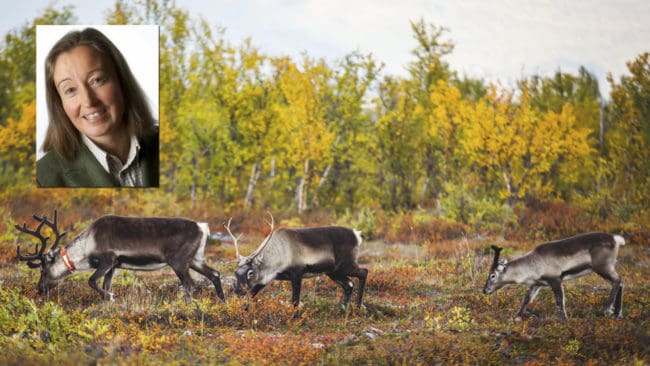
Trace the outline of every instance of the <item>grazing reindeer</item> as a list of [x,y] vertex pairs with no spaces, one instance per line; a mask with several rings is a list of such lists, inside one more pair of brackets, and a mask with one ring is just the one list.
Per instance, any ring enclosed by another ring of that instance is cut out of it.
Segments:
[[510,262],[498,260],[502,248],[492,245],[495,255],[490,272],[483,290],[484,294],[491,294],[505,285],[514,283],[528,285],[529,289],[523,300],[517,315],[522,316],[527,314],[526,307],[537,295],[541,286],[550,286],[553,291],[561,320],[566,320],[565,299],[561,281],[580,277],[592,272],[596,273],[612,284],[612,288],[605,306],[605,316],[615,315],[620,318],[622,314],[622,280],[615,268],[617,254],[620,245],[626,245],[623,236],[604,233],[588,233],[541,244],[525,255]]
[[275,279],[291,281],[292,290],[292,304],[297,307],[300,300],[301,282],[303,278],[325,274],[339,285],[344,290],[343,305],[347,308],[354,286],[349,277],[357,277],[359,281],[359,287],[356,301],[357,306],[361,306],[368,270],[359,267],[357,262],[358,248],[362,241],[359,231],[341,227],[323,227],[296,229],[281,228],[274,232],[271,221],[271,232],[257,249],[249,257],[240,256],[237,244],[237,238],[230,232],[230,220],[225,227],[233,239],[239,264],[235,274],[237,280],[235,290],[236,295],[242,296],[246,293],[244,287],[254,296],[271,281]]
[[[112,279],[115,269],[119,268],[133,270],[147,271],[159,269],[167,265],[171,267],[179,278],[188,296],[193,288],[193,282],[189,272],[190,268],[206,277],[212,281],[220,299],[224,300],[219,273],[204,263],[204,251],[209,231],[207,224],[179,218],[138,218],[114,216],[103,216],[95,221],[64,248],[58,246],[60,240],[66,233],[59,233],[57,226],[57,211],[52,222],[47,217],[33,216],[40,223],[35,230],[28,229],[26,224],[14,226],[20,231],[36,237],[41,241],[40,249],[38,243],[33,253],[23,255],[18,244],[17,255],[20,260],[26,261],[29,267],[34,268],[41,266],[41,275],[38,285],[39,294],[49,295],[49,290],[57,284],[61,279],[77,270],[82,271],[95,270],[89,280],[90,287],[97,291],[105,300],[114,300],[114,295],[110,292]],[[44,225],[50,227],[56,236],[53,246],[45,253],[48,237],[44,237],[41,231]],[[98,287],[97,282],[100,277],[104,277],[102,288]]]

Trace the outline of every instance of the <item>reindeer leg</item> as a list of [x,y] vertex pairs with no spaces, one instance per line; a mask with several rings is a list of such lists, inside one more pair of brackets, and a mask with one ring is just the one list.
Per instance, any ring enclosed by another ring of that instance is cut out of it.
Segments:
[[214,285],[217,294],[221,301],[225,301],[225,299],[221,284],[220,277],[220,273],[205,264],[198,266],[193,264],[189,267],[211,280]]
[[532,285],[529,289],[525,296],[523,300],[520,308],[518,312],[517,311],[517,316],[522,317],[530,313],[526,311],[526,308],[529,304],[531,302],[535,299],[540,290],[540,286],[534,285]]
[[362,300],[365,288],[366,281],[368,273],[368,270],[365,268],[357,268],[357,270],[352,274],[350,275],[357,277],[359,281],[359,285],[356,302],[357,307],[361,307],[362,303]]
[[251,296],[251,297],[255,297],[259,291],[261,291],[265,286],[266,285],[257,284],[250,290]]
[[186,271],[175,271],[180,280],[188,300],[192,298],[192,293],[194,289],[194,282],[191,277],[189,273],[189,269],[184,270]]
[[[115,299],[114,294],[98,287],[97,282],[99,278],[107,276],[108,273],[114,271],[114,264],[112,260],[104,259],[99,264],[95,272],[91,276],[88,281],[90,287],[97,291],[104,300],[114,301]],[[110,284],[110,280],[107,282]]]
[[619,287],[616,298],[614,309],[614,313],[617,318],[622,318],[622,303],[623,285],[619,285]]
[[[618,297],[619,297],[619,291],[622,292],[621,286],[621,279],[617,272],[613,268],[609,268],[607,272],[596,272],[606,280],[611,283],[612,287],[606,303],[604,312],[605,316],[611,316],[615,314],[620,305]],[[618,316],[621,314],[616,314]]]
[[184,290],[186,294],[187,299],[192,299],[192,291],[194,287],[194,283],[189,273],[189,261],[178,261],[182,264],[174,263],[168,263],[173,270],[179,279]]
[[296,319],[300,318],[300,312],[298,308],[300,301],[301,284],[302,278],[302,272],[295,272],[293,271],[288,273],[288,279],[291,283],[292,291],[292,302],[295,312],[293,317]]
[[293,273],[291,274],[290,275],[290,280],[292,288],[292,303],[294,307],[298,307],[299,305],[301,288],[302,274],[300,273]]
[[104,276],[102,287],[104,291],[109,292],[110,292],[111,288],[112,278],[114,274],[115,269],[114,267],[110,269]]
[[[251,290],[250,288],[250,293],[251,299],[255,297],[259,291],[260,291],[267,285],[256,284]],[[247,311],[248,311],[249,307],[249,303],[247,302],[248,303],[244,304],[244,310]]]
[[548,282],[554,293],[555,297],[556,303],[559,309],[559,317],[561,321],[566,321],[567,317],[565,307],[565,297],[564,292],[562,286],[561,280],[553,279],[549,279]]
[[353,290],[353,284],[347,276],[336,275],[329,273],[326,275],[334,281],[343,289],[344,293],[342,304],[346,310]]

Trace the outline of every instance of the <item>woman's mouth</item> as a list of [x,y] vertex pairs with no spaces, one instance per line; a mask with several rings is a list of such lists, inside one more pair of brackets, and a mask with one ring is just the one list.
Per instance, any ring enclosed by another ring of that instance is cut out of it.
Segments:
[[93,122],[97,122],[102,120],[106,112],[104,111],[99,111],[91,113],[90,113],[83,116],[83,118],[92,123]]

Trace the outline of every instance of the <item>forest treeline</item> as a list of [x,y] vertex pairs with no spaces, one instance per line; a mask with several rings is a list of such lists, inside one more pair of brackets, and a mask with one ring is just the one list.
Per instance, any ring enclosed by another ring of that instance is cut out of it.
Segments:
[[[78,24],[73,7],[49,7],[30,24],[20,25],[5,35],[0,46],[0,116],[1,196],[5,212],[41,209],[45,207],[117,206],[130,207],[135,213],[173,215],[207,205],[225,210],[270,210],[302,214],[317,211],[335,216],[386,215],[420,212],[480,230],[535,225],[534,211],[544,209],[558,220],[583,220],[589,228],[649,222],[650,160],[650,52],[643,53],[627,63],[628,73],[617,80],[610,76],[611,95],[600,95],[597,78],[582,66],[576,75],[558,70],[552,77],[534,75],[521,79],[513,89],[461,76],[445,59],[455,48],[447,29],[418,19],[410,24],[415,42],[405,76],[386,75],[381,62],[370,53],[352,51],[340,60],[315,59],[305,52],[298,58],[264,55],[251,39],[235,44],[227,39],[226,31],[166,1],[118,2],[104,14],[107,24],[160,24],[160,74],[161,188],[156,190],[98,190],[38,189],[34,188],[35,84],[35,40],[35,24]],[[11,221],[11,214],[5,214],[4,221]]]

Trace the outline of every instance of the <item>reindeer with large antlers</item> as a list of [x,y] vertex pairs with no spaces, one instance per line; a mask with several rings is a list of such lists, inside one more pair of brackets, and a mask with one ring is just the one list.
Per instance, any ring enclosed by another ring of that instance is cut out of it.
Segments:
[[[55,210],[53,221],[49,221],[46,216],[41,217],[37,215],[33,215],[34,220],[41,221],[35,230],[29,230],[24,222],[22,226],[15,225],[15,228],[22,232],[36,237],[40,241],[40,245],[36,245],[33,253],[25,255],[20,252],[20,243],[17,247],[17,256],[19,260],[25,261],[30,268],[36,268],[41,267],[41,276],[38,283],[38,288],[39,294],[47,293],[50,287],[50,283],[46,274],[54,261],[54,253],[60,251],[62,263],[66,264],[65,259],[67,259],[67,252],[65,248],[57,248],[61,239],[66,233],[60,233],[58,229],[57,214]],[[49,237],[44,237],[41,232],[44,225],[49,226],[55,235],[55,242],[46,254],[45,251]]]
[[[35,237],[40,241],[32,254],[21,254],[20,244],[17,248],[18,259],[25,261],[29,267],[34,268],[41,266],[41,275],[38,285],[39,294],[46,294],[62,279],[75,271],[84,271],[95,270],[87,283],[106,300],[114,300],[114,295],[110,292],[113,273],[118,268],[143,271],[157,270],[169,265],[179,278],[188,297],[193,287],[193,281],[189,273],[190,268],[211,280],[220,299],[224,300],[219,273],[204,263],[204,251],[209,231],[207,224],[179,218],[141,218],[114,216],[103,216],[95,221],[64,248],[57,246],[65,233],[59,233],[57,226],[57,214],[55,210],[53,221],[34,215],[34,219],[40,222],[35,230],[28,229],[26,224],[14,226],[20,231]],[[45,253],[48,238],[40,232],[45,225],[51,228],[56,237],[53,246]],[[98,288],[97,281],[103,276],[102,288]]]
[[239,254],[237,238],[231,233],[229,221],[225,228],[232,237],[239,263],[235,273],[237,282],[235,289],[235,294],[243,296],[248,288],[253,297],[273,279],[290,281],[292,288],[292,302],[295,307],[299,305],[302,278],[325,274],[343,288],[343,305],[347,308],[354,286],[349,277],[358,277],[359,287],[356,301],[357,306],[361,306],[368,269],[358,267],[357,261],[358,249],[362,239],[359,231],[343,227],[321,227],[297,229],[282,228],[275,231],[271,220],[271,232],[251,255],[245,257]]

